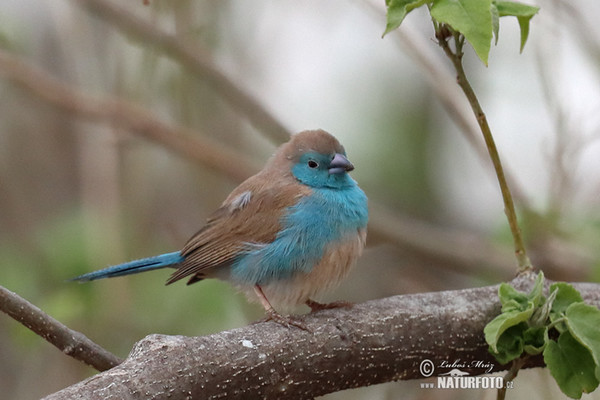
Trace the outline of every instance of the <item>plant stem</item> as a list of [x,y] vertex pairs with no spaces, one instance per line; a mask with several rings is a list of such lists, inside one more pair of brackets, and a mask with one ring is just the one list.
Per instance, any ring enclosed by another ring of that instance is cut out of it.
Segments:
[[497,396],[497,400],[504,400],[506,395],[506,390],[508,382],[513,381],[516,377],[519,371],[523,366],[526,362],[529,357],[527,354],[526,356],[513,360],[511,367],[504,377],[504,388],[498,389]]
[[562,317],[555,320],[549,324],[547,325],[547,329],[549,330],[553,328],[559,324],[565,322],[566,322],[567,318],[566,317]]
[[[486,117],[475,93],[466,76],[462,63],[463,52],[462,50],[465,40],[463,35],[453,30],[445,24],[434,24],[436,31],[436,37],[440,46],[453,64],[457,74],[457,82],[463,91],[469,102],[475,116],[484,138],[485,143],[496,173],[503,199],[506,214],[512,234],[519,273],[533,269],[531,263],[527,255],[522,236],[519,226],[512,195],[506,179],[497,148]],[[454,40],[455,48],[454,52],[449,46],[448,39],[451,35]]]

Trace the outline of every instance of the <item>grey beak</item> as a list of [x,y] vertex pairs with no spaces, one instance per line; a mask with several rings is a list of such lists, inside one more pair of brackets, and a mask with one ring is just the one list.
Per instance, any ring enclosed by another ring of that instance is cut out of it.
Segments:
[[329,169],[329,174],[340,174],[346,172],[352,171],[354,168],[353,164],[342,154],[336,153],[330,164]]

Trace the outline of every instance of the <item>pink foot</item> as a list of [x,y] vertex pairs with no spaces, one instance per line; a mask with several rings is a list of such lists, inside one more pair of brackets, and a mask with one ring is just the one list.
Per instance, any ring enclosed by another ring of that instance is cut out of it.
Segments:
[[310,332],[308,328],[303,322],[288,315],[282,315],[273,310],[271,311],[267,311],[267,316],[259,321],[257,322],[265,322],[272,321],[277,323],[283,326],[288,328],[295,327],[301,329],[305,331]]
[[310,332],[310,331],[303,322],[300,321],[289,316],[285,316],[278,313],[272,306],[264,294],[261,287],[257,284],[254,288],[256,294],[264,308],[268,316],[256,322],[263,322],[272,321],[277,323],[288,328],[293,326],[306,331]]

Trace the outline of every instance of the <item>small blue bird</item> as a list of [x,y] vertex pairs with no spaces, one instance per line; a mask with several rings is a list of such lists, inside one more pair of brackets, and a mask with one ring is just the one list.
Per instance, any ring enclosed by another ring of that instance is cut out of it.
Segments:
[[348,173],[355,168],[346,157],[345,150],[335,137],[322,130],[310,130],[293,135],[289,141],[280,147],[262,170],[239,185],[208,219],[206,225],[191,238],[180,251],[128,262],[79,276],[72,280],[85,281],[120,276],[169,267],[176,268],[166,284],[170,284],[184,278],[188,278],[188,285],[210,277],[228,281],[247,294],[250,299],[258,299],[266,311],[268,319],[287,325],[302,326],[298,322],[275,311],[271,303],[286,306],[306,304],[313,310],[334,307],[342,303],[321,304],[311,299],[338,283],[346,274],[364,249],[368,216],[367,197]]

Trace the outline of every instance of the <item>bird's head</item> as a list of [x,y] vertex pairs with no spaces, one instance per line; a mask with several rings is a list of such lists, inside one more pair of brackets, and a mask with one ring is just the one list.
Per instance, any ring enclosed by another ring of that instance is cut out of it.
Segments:
[[274,161],[285,162],[291,170],[292,175],[300,182],[311,187],[322,187],[339,188],[356,185],[354,180],[347,174],[355,168],[352,163],[347,159],[345,150],[335,137],[322,130],[310,130],[293,135],[291,139],[279,149],[275,156]]

